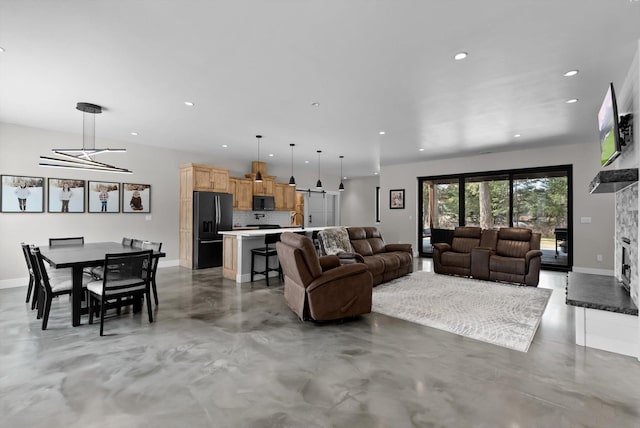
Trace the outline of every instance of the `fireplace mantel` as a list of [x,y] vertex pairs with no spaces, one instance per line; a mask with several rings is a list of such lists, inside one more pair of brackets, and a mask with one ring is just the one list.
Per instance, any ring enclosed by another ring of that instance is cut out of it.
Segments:
[[631,169],[608,170],[604,170],[599,172],[590,183],[589,188],[589,193],[615,193],[638,181],[638,168],[629,168]]

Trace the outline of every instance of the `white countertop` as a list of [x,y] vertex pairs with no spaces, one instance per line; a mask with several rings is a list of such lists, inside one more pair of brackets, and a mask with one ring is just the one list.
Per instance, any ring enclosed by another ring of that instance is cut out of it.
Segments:
[[295,228],[289,227],[277,229],[265,229],[243,230],[221,231],[220,230],[220,234],[225,235],[231,235],[239,237],[262,237],[268,234],[274,233],[293,232],[298,232],[302,231],[307,232],[312,232],[318,230],[323,230],[329,228],[336,227],[338,226],[329,226],[327,227],[319,227]]

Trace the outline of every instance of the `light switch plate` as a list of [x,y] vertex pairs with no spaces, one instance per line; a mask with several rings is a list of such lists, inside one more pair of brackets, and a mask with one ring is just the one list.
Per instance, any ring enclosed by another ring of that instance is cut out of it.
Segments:
[[145,218],[146,221],[151,221],[152,219],[152,215],[146,215]]
[[590,224],[592,222],[592,218],[590,217],[581,217],[580,220],[581,223],[584,224]]

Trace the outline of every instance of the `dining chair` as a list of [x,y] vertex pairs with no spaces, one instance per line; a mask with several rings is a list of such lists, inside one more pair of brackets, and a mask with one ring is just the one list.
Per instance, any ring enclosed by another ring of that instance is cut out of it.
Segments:
[[142,249],[142,247],[143,241],[138,239],[132,239],[131,246],[132,247],[138,249]]
[[[29,276],[28,291],[27,289],[26,304],[30,301],[33,291],[33,297],[31,307],[32,311],[34,309],[37,301],[38,289],[35,283],[35,279],[34,268],[32,262],[32,258],[30,252],[30,245],[23,242],[19,245],[21,245],[26,264],[28,269]],[[35,289],[33,288],[35,284]]]
[[132,243],[133,239],[131,238],[123,237],[121,242],[123,246],[132,246]]
[[64,238],[49,238],[49,246],[53,247],[54,246],[75,245],[79,245],[84,244],[84,237],[66,237]]
[[109,300],[122,299],[127,299],[131,301],[145,297],[148,311],[149,323],[153,322],[150,295],[150,287],[151,269],[147,269],[152,263],[152,250],[143,250],[141,251],[124,253],[106,254],[104,264],[104,274],[102,280],[90,281],[87,286],[89,297],[89,324],[93,324],[93,317],[99,302],[100,322],[100,336],[104,336],[104,319]]
[[[37,299],[38,312],[37,319],[42,318],[42,330],[46,330],[47,328],[51,305],[53,298],[63,295],[70,295],[72,292],[73,281],[71,276],[62,276],[50,277],[44,263],[39,247],[31,247],[30,251],[32,264],[34,267],[34,277],[37,287],[39,295]],[[89,277],[83,277],[83,289],[89,281]]]
[[[151,287],[153,291],[154,296],[154,300],[156,307],[158,304],[157,290],[156,281],[156,273],[158,265],[159,259],[158,257],[152,257],[151,278]],[[142,249],[147,250],[152,250],[155,252],[160,252],[162,247],[162,243],[158,242],[144,241],[142,245]]]

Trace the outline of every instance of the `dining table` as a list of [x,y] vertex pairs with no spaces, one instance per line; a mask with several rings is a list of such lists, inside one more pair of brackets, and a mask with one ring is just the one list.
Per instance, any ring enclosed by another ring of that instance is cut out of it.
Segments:
[[[87,308],[82,309],[83,294],[83,277],[85,268],[104,265],[106,254],[136,252],[142,249],[124,245],[119,242],[92,242],[92,243],[52,246],[40,246],[40,252],[44,260],[48,262],[52,268],[58,269],[71,268],[72,272],[72,291],[71,295],[72,307],[72,326],[77,326],[81,324],[81,317],[83,310],[86,314]],[[153,250],[153,258],[165,257],[165,253]]]

